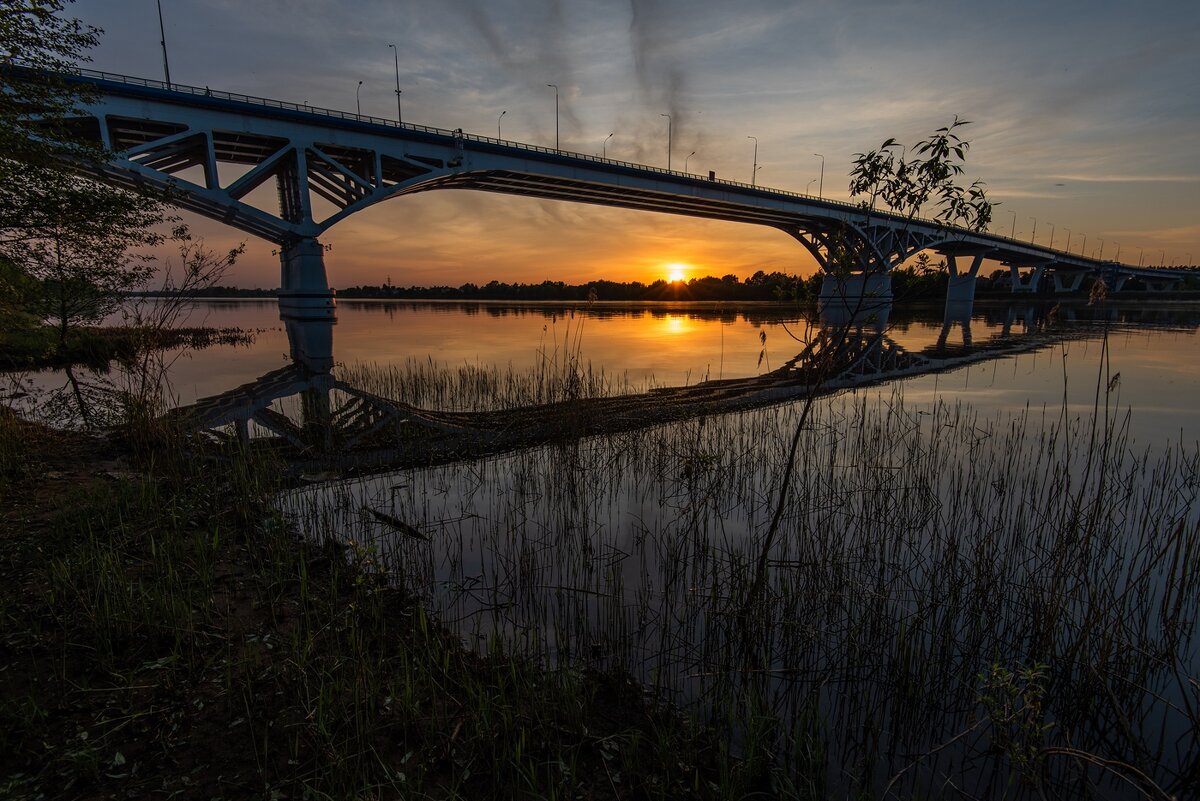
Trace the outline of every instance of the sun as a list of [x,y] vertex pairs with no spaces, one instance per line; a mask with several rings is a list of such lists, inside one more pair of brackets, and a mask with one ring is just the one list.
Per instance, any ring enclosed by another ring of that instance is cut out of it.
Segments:
[[681,263],[676,262],[670,263],[664,266],[668,273],[668,280],[671,282],[681,282],[685,280],[686,275],[689,265]]

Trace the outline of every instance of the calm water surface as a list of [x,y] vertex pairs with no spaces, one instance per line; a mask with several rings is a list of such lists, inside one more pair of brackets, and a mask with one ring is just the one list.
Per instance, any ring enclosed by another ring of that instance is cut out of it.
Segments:
[[[337,365],[401,366],[410,360],[430,360],[444,366],[479,365],[525,370],[561,363],[569,355],[637,388],[693,384],[708,378],[751,376],[765,371],[798,352],[806,329],[795,312],[773,306],[725,308],[705,304],[688,307],[469,304],[341,301],[332,333],[332,358]],[[1200,309],[1197,305],[1145,305],[1113,308],[1105,315],[1084,307],[1058,318],[1078,317],[1075,326],[1094,335],[1053,348],[903,382],[905,399],[911,403],[951,398],[969,401],[977,410],[1062,407],[1065,395],[1071,412],[1092,409],[1102,354],[1109,379],[1115,376],[1113,404],[1131,410],[1135,439],[1147,442],[1200,437]],[[274,301],[216,301],[196,303],[188,324],[239,328],[257,333],[250,346],[216,347],[182,354],[169,369],[172,390],[179,404],[222,393],[289,363],[289,339]],[[949,343],[982,343],[1007,331],[1018,335],[1046,314],[1045,308],[1021,304],[976,305],[968,328],[959,319],[946,323],[941,307],[891,312],[888,337],[914,352],[944,339]],[[48,372],[31,376],[35,385],[44,389],[64,385],[62,373]],[[1108,330],[1107,352],[1101,346],[1101,333]]]
[[[425,467],[322,482],[286,493],[278,502],[304,533],[367,547],[444,622],[478,647],[522,651],[549,662],[624,669],[670,701],[695,710],[742,738],[746,719],[772,720],[775,754],[798,776],[817,776],[813,797],[880,797],[894,777],[902,797],[953,786],[976,798],[1143,798],[1136,781],[1060,759],[1046,761],[1036,788],[1002,754],[1007,742],[1051,724],[1032,746],[1068,746],[1141,767],[1156,784],[1186,798],[1197,780],[1200,660],[1195,645],[1200,581],[1200,306],[1058,308],[1021,304],[977,305],[971,314],[946,318],[941,309],[890,310],[887,346],[909,354],[947,354],[1008,338],[1037,346],[952,370],[867,386],[818,399],[806,423],[779,534],[765,554],[767,611],[748,628],[734,610],[765,540],[802,404],[793,402]],[[797,313],[775,307],[587,307],[342,301],[336,324],[281,325],[274,302],[197,303],[191,323],[258,331],[253,344],[184,353],[169,370],[174,393],[185,404],[275,375],[301,352],[311,374],[357,379],[375,395],[414,379],[414,366],[498,368],[533,374],[589,365],[623,387],[642,389],[758,375],[796,354],[813,330]],[[1022,697],[992,671],[1029,669],[1048,661],[1047,715],[1017,730],[989,719],[984,697]],[[240,404],[269,396],[270,381],[232,397]],[[48,391],[65,381],[59,373],[42,373],[31,384]],[[372,513],[403,522],[422,533],[418,540]],[[278,407],[295,415],[318,407],[305,403]]]

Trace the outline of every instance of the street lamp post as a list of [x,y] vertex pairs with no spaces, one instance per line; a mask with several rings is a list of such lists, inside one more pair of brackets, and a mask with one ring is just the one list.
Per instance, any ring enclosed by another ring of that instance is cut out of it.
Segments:
[[757,166],[757,157],[758,139],[754,136],[746,136],[754,141],[754,145],[752,169],[752,176],[751,185],[755,186],[756,182]]
[[673,125],[672,116],[668,113],[660,113],[660,116],[665,116],[668,120],[668,158],[667,171],[671,170],[672,133]]
[[1052,251],[1053,245],[1055,233],[1055,225],[1052,223],[1048,223],[1051,227],[1051,233],[1050,242],[1048,246]]
[[547,87],[555,89],[555,112],[556,134],[556,151],[560,150],[559,125],[559,86],[552,84],[547,84]]
[[361,116],[361,103],[360,94],[363,81],[359,79],[356,89],[356,111],[358,116]]
[[615,134],[615,132],[611,132],[605,139],[602,145],[602,158],[606,158],[606,151],[607,143]]
[[401,97],[401,93],[399,77],[398,62],[398,47],[394,44],[388,44],[389,48],[393,49],[394,53],[395,76],[396,86],[395,91],[397,106],[397,118],[398,124],[402,124]]
[[503,116],[507,114],[507,110],[502,110],[498,117],[497,122],[497,140],[501,139],[501,120]]
[[1033,222],[1033,226],[1031,234],[1031,243],[1035,243],[1036,237],[1036,226],[1037,222],[1035,217],[1029,217]]
[[1165,263],[1165,251],[1161,251],[1160,263],[1160,267],[1163,267]]
[[812,154],[821,158],[821,166],[819,180],[819,198],[823,199],[823,177],[825,158],[823,154],[816,153]]
[[1099,238],[1100,244],[1098,260],[1103,261],[1103,256],[1105,240],[1103,238]]
[[811,179],[806,185],[805,191],[805,195],[809,195],[809,191],[812,183],[817,182],[817,179]]
[[696,151],[692,151],[686,158],[685,156],[685,161],[684,172],[687,173],[688,171],[688,162],[691,156],[694,156],[696,153]]
[[1082,236],[1082,241],[1080,255],[1086,258],[1086,241],[1087,237],[1085,233],[1080,236]]
[[1012,210],[1008,211],[1013,215],[1013,219],[1012,228],[1010,234],[1010,239],[1015,237],[1015,226],[1017,218],[1016,212]]
[[1114,241],[1117,246],[1117,251],[1114,259],[1119,265],[1120,259],[1121,247],[1121,243]]
[[1068,234],[1068,239],[1066,244],[1064,248],[1065,252],[1070,253],[1070,243],[1072,234],[1071,229],[1064,227]]
[[158,43],[162,44],[162,73],[167,79],[167,89],[170,89],[170,66],[167,62],[167,30],[162,27],[162,0],[157,0],[158,4]]
[[1139,245],[1139,262],[1138,266],[1141,267],[1143,266],[1144,254],[1144,248]]

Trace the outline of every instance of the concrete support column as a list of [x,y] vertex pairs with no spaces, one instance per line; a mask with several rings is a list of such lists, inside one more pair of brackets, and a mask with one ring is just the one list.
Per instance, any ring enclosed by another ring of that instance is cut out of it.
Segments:
[[819,308],[824,315],[855,320],[864,320],[873,315],[878,316],[890,309],[893,298],[890,272],[877,271],[842,274],[826,273],[823,279],[819,300]]
[[1110,291],[1115,292],[1121,291],[1129,280],[1130,276],[1125,274],[1119,274],[1112,279],[1110,286]]
[[1011,283],[1013,293],[1036,293],[1040,286],[1040,281],[1045,269],[1045,264],[1039,264],[1032,267],[1027,278],[1022,276],[1020,265],[1010,264]]
[[1056,268],[1053,272],[1053,282],[1055,293],[1061,293],[1074,292],[1078,291],[1087,273],[1083,271],[1064,271]]
[[970,268],[961,272],[954,254],[945,254],[949,274],[946,300],[948,304],[957,304],[973,302],[978,272],[985,256],[981,253],[973,256]]
[[324,261],[324,249],[315,237],[303,237],[283,246],[280,251],[281,271],[280,314],[285,319],[324,319],[331,320],[335,318],[334,292],[329,288]]

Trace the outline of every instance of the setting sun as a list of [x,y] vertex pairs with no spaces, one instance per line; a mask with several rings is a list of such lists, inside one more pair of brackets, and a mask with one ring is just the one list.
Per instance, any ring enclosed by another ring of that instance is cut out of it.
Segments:
[[668,273],[668,280],[671,282],[680,282],[685,280],[687,270],[690,266],[682,263],[670,263],[665,266]]

